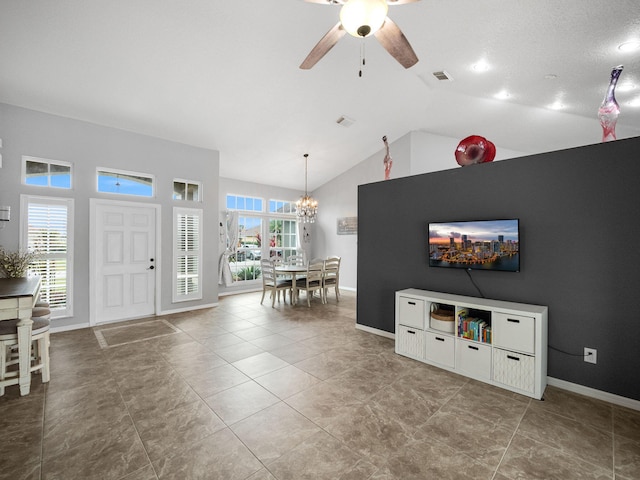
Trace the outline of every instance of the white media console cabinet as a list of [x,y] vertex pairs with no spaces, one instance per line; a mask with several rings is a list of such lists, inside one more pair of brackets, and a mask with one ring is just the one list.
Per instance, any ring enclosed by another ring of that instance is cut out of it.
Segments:
[[[546,386],[547,370],[547,341],[548,307],[501,301],[413,289],[396,291],[395,318],[395,349],[398,354],[485,382],[518,393],[541,400]],[[443,321],[438,312],[452,315],[450,322]],[[435,320],[431,314],[437,309]]]

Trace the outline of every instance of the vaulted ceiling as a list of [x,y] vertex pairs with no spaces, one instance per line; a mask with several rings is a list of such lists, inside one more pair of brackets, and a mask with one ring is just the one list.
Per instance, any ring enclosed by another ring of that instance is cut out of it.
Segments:
[[[410,131],[421,130],[458,139],[474,134],[484,135],[500,147],[532,154],[601,141],[601,129],[595,116],[608,84],[612,66],[625,65],[616,94],[621,110],[617,138],[640,135],[640,49],[627,51],[618,47],[626,42],[640,42],[640,3],[636,0],[538,0],[529,2],[508,0],[426,0],[389,7],[389,17],[402,29],[420,60],[415,66],[404,70],[373,37],[362,40],[347,35],[310,71],[298,67],[321,37],[338,22],[340,6],[309,3],[299,0],[102,0],[3,0],[0,4],[0,101],[15,105],[221,151],[221,176],[292,188],[303,189],[304,153],[309,153],[309,187],[310,191],[383,148],[381,137],[386,134],[391,142]],[[349,128],[335,123],[343,115],[355,121]],[[445,70],[450,81],[437,80],[432,72]],[[361,78],[358,74],[362,46],[366,60]],[[506,92],[509,96],[499,100],[495,95]]]

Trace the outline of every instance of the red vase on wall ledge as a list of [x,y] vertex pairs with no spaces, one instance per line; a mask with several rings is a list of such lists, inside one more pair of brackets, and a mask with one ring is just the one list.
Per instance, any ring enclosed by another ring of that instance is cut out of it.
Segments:
[[496,147],[492,142],[481,136],[475,135],[467,137],[460,142],[455,151],[455,156],[457,163],[461,166],[465,166],[480,163],[486,163],[494,160],[496,153]]
[[602,142],[616,140],[616,136],[615,129],[620,110],[619,106],[615,98],[615,88],[620,75],[624,67],[620,65],[612,69],[610,82],[603,101],[598,110],[598,116],[603,132]]

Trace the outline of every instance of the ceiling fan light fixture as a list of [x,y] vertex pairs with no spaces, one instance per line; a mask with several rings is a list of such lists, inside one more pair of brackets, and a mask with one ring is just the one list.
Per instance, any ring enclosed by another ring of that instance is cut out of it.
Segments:
[[381,28],[386,18],[388,10],[388,6],[385,0],[348,0],[341,9],[340,14],[341,26],[351,35],[358,38],[370,36]]

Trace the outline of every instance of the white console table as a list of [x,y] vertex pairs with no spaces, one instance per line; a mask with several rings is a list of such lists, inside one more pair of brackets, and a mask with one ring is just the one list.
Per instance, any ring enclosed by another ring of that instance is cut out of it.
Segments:
[[[515,392],[541,400],[546,386],[547,370],[547,342],[548,308],[543,306],[493,300],[414,289],[396,291],[395,320],[395,347],[396,353]],[[453,313],[453,331],[441,331],[443,322],[431,322],[432,305]]]

